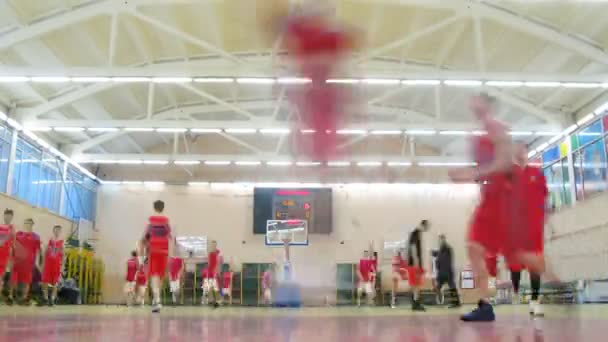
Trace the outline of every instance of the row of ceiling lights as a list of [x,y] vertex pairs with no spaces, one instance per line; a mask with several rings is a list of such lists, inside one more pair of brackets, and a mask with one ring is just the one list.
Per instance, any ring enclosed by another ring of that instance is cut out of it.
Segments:
[[[351,187],[372,186],[388,186],[392,187],[399,186],[417,187],[426,186],[448,186],[455,185],[452,183],[364,183],[360,182],[350,183],[308,183],[286,182],[216,182],[194,181],[186,184],[193,187],[208,186],[227,186],[248,187],[271,188],[315,188],[338,187],[343,187],[347,186]],[[122,181],[109,180],[100,182],[104,185],[133,185],[156,186],[161,186],[167,183],[163,181],[134,181],[124,180]],[[476,185],[472,183],[461,183],[458,185]]]
[[[246,128],[230,128],[226,129],[214,128],[158,128],[136,127],[130,128],[108,127],[92,127],[88,128],[80,127],[29,127],[28,130],[35,132],[48,132],[53,131],[67,133],[73,133],[86,131],[98,133],[102,132],[109,133],[122,131],[136,133],[154,132],[161,133],[184,133],[189,132],[199,134],[223,133],[234,134],[248,134],[281,135],[291,134],[291,130],[287,128],[268,128],[264,129]],[[485,135],[486,131],[446,130],[423,129],[409,130],[376,130],[354,129],[344,129],[335,131],[339,135],[401,135],[405,134],[410,135],[446,135],[450,136],[471,135]],[[555,136],[558,132],[530,131],[511,131],[510,134],[514,136]],[[309,129],[300,130],[300,134],[313,134],[317,131]],[[326,131],[329,135],[332,131]]]
[[[325,163],[310,161],[301,161],[297,162],[287,161],[212,161],[208,160],[203,162],[198,160],[176,160],[171,164],[182,166],[193,166],[203,164],[209,166],[227,166],[231,165],[242,166],[259,166],[263,164],[267,166],[286,167],[295,165],[301,167],[312,167],[324,165],[331,167],[350,167],[354,165],[361,167],[380,167],[384,165],[391,167],[408,167],[414,165],[424,167],[461,167],[474,166],[477,164],[470,162],[420,162],[398,161],[385,162],[377,161],[363,161],[359,162],[341,161],[332,161]],[[126,165],[168,165],[172,162],[165,160],[93,160],[89,161],[81,161],[82,164],[103,164]]]
[[[276,84],[306,84],[311,82],[310,78],[288,77],[273,78],[255,77],[232,78],[228,77],[201,77],[197,78],[185,77],[81,77],[55,76],[0,76],[0,83],[22,83],[26,82],[41,83],[105,83],[109,82],[122,83],[163,83],[167,84],[174,83],[212,83],[263,84],[269,85]],[[448,86],[481,87],[479,86],[508,87],[553,88],[557,87],[572,88],[608,88],[608,82],[603,83],[597,82],[568,82],[546,81],[513,81],[491,80],[487,81],[477,80],[459,80],[451,79],[447,80],[431,79],[394,79],[372,78],[338,78],[325,80],[327,83],[342,84],[354,84],[423,86],[430,86],[443,84]]]

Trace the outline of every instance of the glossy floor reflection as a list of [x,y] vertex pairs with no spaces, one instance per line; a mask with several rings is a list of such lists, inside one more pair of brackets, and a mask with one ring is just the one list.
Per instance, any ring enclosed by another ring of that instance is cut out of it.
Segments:
[[458,341],[502,341],[603,341],[608,334],[608,306],[597,306],[590,305],[574,307],[547,307],[547,317],[540,319],[529,319],[524,306],[504,306],[497,309],[498,319],[495,323],[464,324],[458,321],[458,312],[432,308],[428,313],[414,314],[406,309],[391,310],[384,308],[317,308],[294,310],[239,308],[222,308],[215,310],[203,308],[165,308],[161,315],[152,315],[148,309],[129,309],[122,307],[98,307],[16,308],[0,307],[0,341],[203,341],[234,342],[249,341],[312,342],[335,341],[403,341],[411,342]]

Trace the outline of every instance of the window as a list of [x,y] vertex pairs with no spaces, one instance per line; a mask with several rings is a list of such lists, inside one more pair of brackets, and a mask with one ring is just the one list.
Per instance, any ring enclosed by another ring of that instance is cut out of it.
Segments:
[[581,154],[581,163],[583,171],[583,187],[584,197],[597,193],[602,192],[606,190],[606,179],[607,175],[606,164],[606,155],[605,146],[603,140],[599,140],[583,148]]
[[572,203],[570,192],[570,177],[568,171],[567,157],[544,168],[544,173],[550,193],[549,201],[547,203],[549,209],[555,210]]
[[11,146],[11,132],[4,126],[0,125],[0,191],[6,193],[7,189],[7,181],[8,175],[9,161]]
[[13,182],[12,195],[24,200],[36,206],[38,192],[40,173],[40,166],[42,154],[41,151],[22,139],[20,137],[17,142],[13,173]]
[[70,167],[66,175],[64,204],[62,210],[62,215],[74,220],[77,220],[81,218],[90,221],[94,221],[95,216],[96,184],[95,182],[89,179],[74,169]]

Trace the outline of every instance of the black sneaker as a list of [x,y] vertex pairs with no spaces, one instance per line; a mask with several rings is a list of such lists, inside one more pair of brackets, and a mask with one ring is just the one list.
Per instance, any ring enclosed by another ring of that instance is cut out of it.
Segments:
[[212,307],[213,305],[213,308],[218,308],[219,307],[219,303],[218,302],[214,302],[216,303],[213,303]]
[[48,306],[51,304],[47,301],[49,300],[41,299],[37,304],[38,307]]
[[418,301],[417,301],[413,303],[412,308],[413,311],[422,312],[426,311],[425,307]]
[[461,320],[467,322],[490,322],[495,321],[495,316],[492,305],[483,301],[479,301],[478,307],[471,312],[462,316],[461,315]]
[[27,298],[28,299],[22,299],[19,301],[19,305],[24,306],[31,306],[32,302],[31,303],[31,299]]
[[13,297],[7,297],[5,301],[5,302],[8,306],[12,306],[14,304],[14,300]]

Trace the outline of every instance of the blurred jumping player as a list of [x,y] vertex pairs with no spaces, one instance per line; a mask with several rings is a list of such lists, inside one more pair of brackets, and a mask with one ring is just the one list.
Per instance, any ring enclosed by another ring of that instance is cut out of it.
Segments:
[[0,224],[0,290],[4,288],[4,275],[9,262],[13,253],[13,245],[15,236],[14,233],[14,228],[12,224],[13,216],[13,211],[7,208],[4,212],[4,224]]
[[176,305],[178,301],[178,296],[180,291],[182,275],[184,270],[184,263],[182,258],[176,256],[169,258],[169,263],[170,291],[172,294],[172,299],[173,305]]
[[368,305],[371,305],[374,298],[374,291],[371,276],[375,271],[373,268],[373,262],[370,258],[369,251],[365,250],[363,254],[363,258],[360,259],[357,271],[358,280],[357,297],[357,305],[361,307],[361,298],[364,292],[365,292]]
[[[165,206],[164,202],[159,200],[153,203],[155,214],[149,217],[149,221],[140,245],[141,250],[146,244],[148,249],[149,275],[153,301],[153,307],[152,312],[156,313],[160,312],[162,306],[160,298],[160,284],[166,273],[169,255],[173,252],[173,240],[169,220],[163,213]],[[145,254],[140,250],[140,258]]]
[[447,284],[450,292],[450,301],[449,308],[456,308],[460,307],[460,300],[454,277],[453,258],[453,252],[452,248],[448,243],[445,235],[439,235],[439,241],[440,247],[437,254],[436,266],[437,270],[436,289],[438,294],[442,291],[442,287]]
[[232,289],[233,273],[231,270],[229,264],[228,266],[228,270],[222,274],[222,302],[227,303],[228,303],[228,297],[231,301],[232,297]]
[[223,264],[223,257],[220,251],[217,247],[217,241],[212,240],[210,246],[208,257],[208,277],[209,284],[208,288],[210,293],[212,296],[212,300],[211,304],[217,308],[219,305],[219,277],[221,269],[221,265]]
[[138,270],[138,265],[139,263],[137,255],[137,251],[131,251],[131,257],[127,261],[127,270],[125,280],[125,286],[124,290],[126,298],[126,305],[129,306],[133,305],[136,295],[136,274]]
[[[59,224],[53,227],[53,236],[49,241],[44,254],[44,263],[42,275],[41,290],[42,288],[42,298],[39,304],[41,306],[45,305],[54,306],[57,296],[59,281],[61,277],[61,273],[64,250],[64,241],[61,237],[62,228]],[[49,298],[48,288],[52,287],[51,297]]]
[[517,196],[522,196],[518,180],[519,174],[517,168],[513,166],[513,150],[507,127],[493,117],[495,100],[484,93],[472,98],[470,106],[475,117],[487,134],[476,138],[473,148],[473,155],[477,164],[477,168],[463,168],[450,170],[450,177],[457,182],[478,181],[481,185],[481,198],[474,214],[468,237],[468,252],[473,271],[477,275],[480,292],[478,307],[470,313],[460,317],[464,321],[494,321],[495,317],[493,309],[488,300],[488,271],[485,258],[500,254],[504,255],[508,263],[521,263],[533,272],[543,273],[545,269],[543,260],[525,248],[524,240],[527,240],[528,231],[524,213],[526,202]]
[[24,230],[16,233],[15,237],[13,265],[10,282],[9,292],[7,301],[8,305],[12,305],[14,292],[18,285],[22,284],[22,296],[20,302],[23,305],[30,305],[29,293],[33,275],[33,271],[36,266],[41,247],[41,243],[39,235],[33,232],[34,221],[31,218],[24,221]]
[[422,233],[428,231],[430,227],[428,220],[422,220],[420,223],[409,235],[407,246],[408,260],[408,279],[412,292],[412,311],[426,311],[420,300],[420,291],[423,284],[423,278],[424,272],[422,254]]

